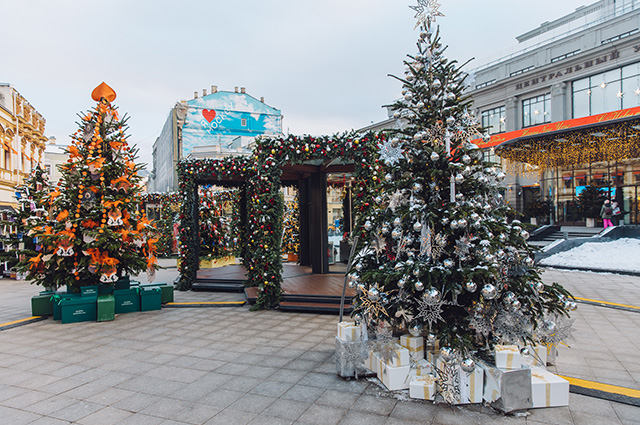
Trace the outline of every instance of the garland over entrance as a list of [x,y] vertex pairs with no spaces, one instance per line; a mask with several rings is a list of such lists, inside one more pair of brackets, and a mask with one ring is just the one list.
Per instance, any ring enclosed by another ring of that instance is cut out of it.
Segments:
[[183,201],[180,216],[180,240],[181,274],[178,290],[189,290],[197,276],[199,240],[198,233],[198,200],[197,189],[199,185],[211,184],[226,187],[239,187],[241,195],[239,241],[243,264],[247,270],[248,285],[258,287],[258,299],[254,308],[274,308],[278,306],[282,289],[281,241],[284,209],[280,190],[282,185],[292,185],[314,173],[351,172],[355,179],[353,201],[353,213],[362,216],[372,206],[374,195],[380,183],[380,176],[384,175],[379,158],[380,147],[385,144],[386,135],[376,133],[362,134],[349,133],[330,137],[292,136],[273,138],[259,138],[251,155],[230,157],[219,159],[185,159],[178,163],[178,174]]

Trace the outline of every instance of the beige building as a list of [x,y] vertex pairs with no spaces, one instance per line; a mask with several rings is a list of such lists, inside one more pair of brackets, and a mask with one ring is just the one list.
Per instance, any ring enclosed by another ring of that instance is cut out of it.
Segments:
[[45,125],[45,118],[10,84],[0,83],[0,208],[4,208],[17,205],[14,198],[15,188],[29,174],[36,163],[42,163],[43,155],[47,139],[44,135]]

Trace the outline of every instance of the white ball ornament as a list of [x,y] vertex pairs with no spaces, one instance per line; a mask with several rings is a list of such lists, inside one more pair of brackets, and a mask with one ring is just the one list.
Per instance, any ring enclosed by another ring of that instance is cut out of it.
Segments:
[[485,284],[482,290],[482,295],[484,299],[488,300],[492,300],[496,298],[498,294],[497,288],[494,285],[490,284]]

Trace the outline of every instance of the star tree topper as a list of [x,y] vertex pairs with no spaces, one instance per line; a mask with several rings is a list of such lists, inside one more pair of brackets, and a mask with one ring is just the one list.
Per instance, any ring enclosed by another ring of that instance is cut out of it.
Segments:
[[418,0],[418,6],[408,6],[412,9],[416,11],[415,18],[418,20],[414,28],[415,29],[421,24],[429,25],[433,20],[434,22],[437,16],[445,17],[439,10],[440,4],[435,0]]

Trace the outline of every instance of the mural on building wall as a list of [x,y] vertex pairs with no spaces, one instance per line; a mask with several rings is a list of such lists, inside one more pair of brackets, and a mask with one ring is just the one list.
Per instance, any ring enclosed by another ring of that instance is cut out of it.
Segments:
[[188,109],[182,135],[182,156],[185,157],[190,154],[195,146],[203,146],[219,144],[225,147],[240,147],[239,136],[253,137],[263,134],[275,135],[282,132],[282,116],[280,111],[261,102],[246,94],[231,92],[218,92],[206,96],[188,101]]

